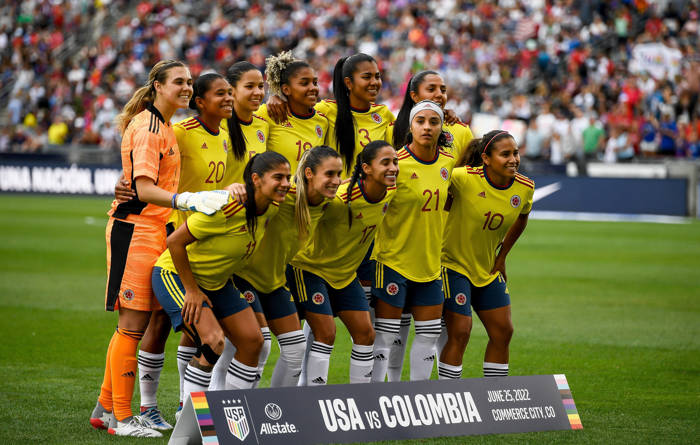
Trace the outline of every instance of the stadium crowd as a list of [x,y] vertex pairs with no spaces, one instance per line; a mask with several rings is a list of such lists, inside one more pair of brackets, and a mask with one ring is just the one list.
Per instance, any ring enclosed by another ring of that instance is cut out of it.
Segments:
[[262,68],[266,56],[288,49],[312,64],[319,73],[321,97],[329,97],[333,66],[339,57],[360,51],[375,56],[384,75],[380,100],[396,112],[411,74],[425,68],[441,70],[449,87],[449,105],[467,123],[478,113],[523,121],[526,127],[520,142],[526,158],[562,163],[571,158],[599,159],[610,162],[657,156],[700,158],[699,54],[700,11],[696,2],[684,0],[564,0],[434,1],[290,0],[269,1],[230,0],[133,2],[126,0],[13,0],[0,7],[0,122],[0,152],[50,152],[53,147],[67,144],[94,145],[118,152],[119,136],[113,120],[135,87],[143,83],[148,69],[161,59],[178,58],[190,65],[194,77],[211,69],[222,73],[234,62],[245,59]]

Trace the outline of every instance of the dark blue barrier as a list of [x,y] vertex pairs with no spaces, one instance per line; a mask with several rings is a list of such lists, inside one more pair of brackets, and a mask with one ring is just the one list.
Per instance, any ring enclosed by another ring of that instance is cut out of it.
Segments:
[[581,177],[571,178],[563,176],[536,176],[532,178],[536,185],[534,210],[606,213],[674,215],[683,216],[687,215],[687,179],[648,179],[626,178],[595,178]]

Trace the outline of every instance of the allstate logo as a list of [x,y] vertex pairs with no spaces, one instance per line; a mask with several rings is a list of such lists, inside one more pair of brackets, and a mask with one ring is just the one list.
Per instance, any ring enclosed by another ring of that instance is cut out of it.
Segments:
[[282,411],[281,409],[277,404],[273,403],[269,403],[265,405],[264,411],[267,417],[271,420],[276,421],[280,419],[282,415]]

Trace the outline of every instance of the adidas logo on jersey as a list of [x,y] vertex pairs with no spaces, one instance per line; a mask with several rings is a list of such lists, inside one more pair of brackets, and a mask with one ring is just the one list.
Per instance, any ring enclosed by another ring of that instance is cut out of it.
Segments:
[[318,384],[324,384],[327,382],[320,376],[315,379],[312,380],[313,383]]
[[359,212],[355,218],[356,219],[362,219],[363,217],[362,213],[360,211],[360,214]]
[[204,142],[201,147],[201,149],[208,149],[208,147],[206,143],[207,142]]
[[292,124],[288,121],[286,121],[281,124],[281,126],[282,126],[286,128],[293,128]]
[[479,193],[478,196],[484,198],[486,198],[486,195],[484,191],[483,191]]
[[414,172],[411,177],[411,179],[418,179],[418,175]]
[[135,375],[133,371],[129,371],[127,372],[122,374],[122,377],[135,377]]
[[174,156],[175,152],[173,148],[171,147],[168,153],[168,155],[172,156],[173,154]]
[[145,374],[141,379],[141,381],[154,381],[154,379],[149,375],[151,374]]

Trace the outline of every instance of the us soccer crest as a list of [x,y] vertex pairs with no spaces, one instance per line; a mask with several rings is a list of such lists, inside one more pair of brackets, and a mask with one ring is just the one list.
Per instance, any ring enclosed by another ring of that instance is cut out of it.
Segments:
[[242,406],[234,406],[232,407],[224,407],[224,411],[229,429],[232,435],[239,439],[240,441],[244,441],[250,431],[245,412]]

